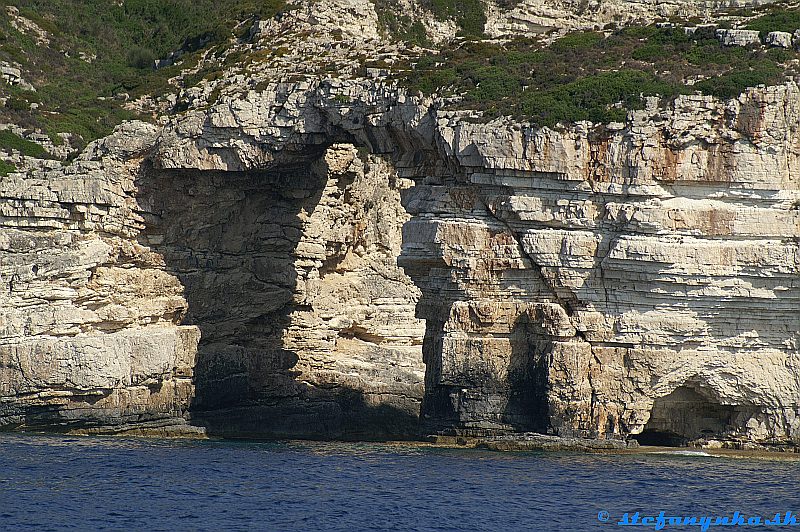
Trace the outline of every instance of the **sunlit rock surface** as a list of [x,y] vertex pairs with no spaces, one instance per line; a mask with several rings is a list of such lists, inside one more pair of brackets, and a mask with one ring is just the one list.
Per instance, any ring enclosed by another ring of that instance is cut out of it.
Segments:
[[[343,60],[341,75],[297,80],[265,70],[251,79],[233,76],[214,102],[200,89],[190,109],[154,125],[132,122],[89,147],[76,163],[62,169],[12,174],[0,182],[0,426],[84,431],[189,430],[187,423],[224,436],[355,438],[409,437],[430,433],[483,437],[518,432],[538,432],[573,438],[622,439],[636,434],[659,441],[704,440],[784,444],[799,441],[800,223],[800,92],[794,83],[752,90],[727,103],[700,96],[683,96],[664,109],[652,102],[622,123],[574,125],[540,129],[504,118],[485,124],[471,111],[441,111],[438,101],[409,94],[384,76],[359,74],[343,45],[331,50],[330,61]],[[253,29],[257,42],[276,42],[294,22],[310,32],[298,47],[319,47],[312,20],[334,14],[350,21],[342,33],[372,52],[381,46],[377,36],[358,25],[371,8],[358,2],[331,7],[323,1],[316,15],[307,8]]]

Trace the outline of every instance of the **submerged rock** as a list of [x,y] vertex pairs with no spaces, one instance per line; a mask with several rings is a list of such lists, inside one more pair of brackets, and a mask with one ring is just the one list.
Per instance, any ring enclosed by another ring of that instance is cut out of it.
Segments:
[[622,440],[575,438],[562,437],[532,433],[525,433],[506,436],[499,436],[491,438],[478,438],[474,445],[478,448],[496,451],[573,451],[590,452],[617,451],[639,447],[635,440],[628,442]]

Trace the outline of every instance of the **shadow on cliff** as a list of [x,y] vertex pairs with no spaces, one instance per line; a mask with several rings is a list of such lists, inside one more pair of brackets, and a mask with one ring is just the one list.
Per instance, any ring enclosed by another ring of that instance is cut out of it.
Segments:
[[527,315],[522,315],[516,321],[513,332],[518,338],[512,345],[508,374],[508,394],[507,401],[503,414],[503,420],[517,431],[526,432],[534,432],[546,434],[550,428],[550,411],[548,399],[549,373],[549,359],[553,346],[551,339],[541,331],[541,325],[531,323]]
[[442,332],[445,328],[443,321],[437,322],[429,317],[426,321],[426,335],[423,347],[423,355],[427,366],[425,394],[421,411],[422,428],[426,434],[438,434],[479,437],[515,432],[530,432],[547,433],[550,428],[548,399],[549,363],[552,341],[532,324],[525,314],[517,319],[508,336],[511,346],[506,375],[498,374],[497,369],[489,365],[481,367],[477,364],[462,368],[455,374],[451,373],[443,380],[442,357],[436,355],[442,351]]
[[[209,435],[227,437],[357,439],[387,439],[410,438],[418,436],[418,418],[407,411],[385,405],[371,406],[360,391],[333,384],[329,387],[313,386],[299,380],[298,354],[283,348],[292,310],[309,305],[298,296],[298,283],[306,282],[297,275],[305,266],[296,254],[304,230],[300,212],[312,212],[319,202],[326,182],[307,167],[286,167],[267,172],[162,171],[144,167],[137,183],[139,203],[145,211],[145,228],[138,240],[162,256],[168,269],[183,284],[188,310],[181,324],[198,326],[202,333],[194,373],[196,393],[191,409],[191,423],[205,426]],[[303,157],[311,162],[325,150],[320,147],[320,152]]]

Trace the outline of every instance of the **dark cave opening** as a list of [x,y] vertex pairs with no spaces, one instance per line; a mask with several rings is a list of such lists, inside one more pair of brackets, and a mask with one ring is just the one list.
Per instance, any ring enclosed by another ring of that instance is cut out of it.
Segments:
[[188,309],[184,324],[198,325],[202,332],[194,374],[196,390],[193,406],[194,413],[252,403],[266,390],[279,390],[284,397],[295,387],[297,355],[282,348],[280,340],[287,325],[295,287],[298,281],[294,253],[302,234],[302,224],[297,214],[303,209],[314,209],[323,184],[308,171],[288,169],[282,172],[262,173],[255,172],[173,171],[147,172],[140,183],[140,200],[152,210],[141,238],[164,258],[166,268],[178,277],[185,290]]
[[701,439],[721,439],[733,428],[731,423],[736,409],[734,405],[724,405],[717,402],[701,390],[686,386],[680,386],[671,393],[654,401],[649,420],[641,433],[631,436],[641,445],[650,445],[674,447],[687,446],[691,441]]
[[[395,182],[379,160],[354,158],[351,166],[365,168],[363,174],[345,169],[331,170],[327,165],[328,152],[308,154],[307,166],[285,166],[262,172],[163,170],[146,167],[137,183],[146,226],[139,241],[163,258],[165,268],[179,279],[189,306],[182,324],[198,325],[201,335],[194,371],[195,396],[191,408],[191,422],[205,426],[210,435],[234,437],[291,437],[351,439],[404,439],[416,436],[422,383],[416,384],[412,363],[403,358],[421,350],[417,346],[385,341],[380,313],[348,308],[356,298],[367,300],[388,317],[404,317],[390,305],[379,306],[384,297],[406,298],[402,281],[383,272],[384,256],[393,252],[384,241],[395,242],[385,220],[400,197]],[[345,258],[363,270],[345,280],[334,265]],[[331,147],[332,165],[349,154],[365,157],[353,147]],[[353,323],[327,316],[328,306],[334,306]],[[351,204],[359,219],[342,216]],[[353,375],[352,367],[367,367],[366,374]],[[330,275],[332,279],[325,290],[321,278]],[[365,384],[365,375],[382,376]],[[359,312],[375,319],[358,321]],[[358,243],[364,250],[352,251]]]
[[668,431],[663,431],[652,429],[645,429],[642,433],[633,435],[632,439],[636,440],[640,445],[647,446],[678,447],[686,447],[689,440],[684,436]]

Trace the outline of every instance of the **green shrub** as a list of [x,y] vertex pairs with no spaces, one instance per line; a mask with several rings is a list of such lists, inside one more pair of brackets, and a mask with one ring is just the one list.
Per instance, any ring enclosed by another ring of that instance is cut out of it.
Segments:
[[430,45],[424,25],[418,20],[414,20],[410,17],[406,15],[398,15],[397,12],[396,4],[387,0],[374,0],[376,11],[381,31],[385,34],[406,42],[422,46],[426,46]]
[[20,137],[9,130],[2,130],[0,133],[0,149],[8,151],[15,150],[28,157],[45,158],[51,157],[42,146],[36,143]]
[[665,48],[662,43],[651,42],[653,43],[648,43],[643,46],[638,48],[632,52],[631,57],[634,59],[641,61],[653,61],[663,56],[666,52]]
[[[617,72],[603,73],[583,78],[567,84],[543,91],[526,91],[522,99],[522,109],[525,115],[542,125],[553,125],[560,121],[572,122],[582,120],[590,120],[596,122],[621,121],[626,117],[626,109],[640,107],[642,96],[658,95],[667,97],[675,95],[677,89],[657,79],[654,75],[634,70],[624,70]],[[620,103],[623,107],[612,107]]]
[[521,88],[520,80],[508,70],[504,68],[496,66],[488,66],[490,67],[478,66],[480,67],[470,69],[472,79],[476,87],[469,94],[470,100],[478,102],[492,102],[515,95]]
[[795,57],[794,53],[788,50],[781,48],[770,48],[767,52],[768,58],[772,61],[779,64],[787,63],[788,62]]
[[86,106],[79,111],[75,110],[69,110],[65,112],[53,115],[47,115],[41,118],[41,122],[48,135],[52,136],[62,132],[69,132],[77,135],[84,140],[75,147],[82,148],[90,141],[110,134],[115,126],[125,120],[136,118],[134,114],[122,108],[113,106],[109,102],[109,106],[97,107]]
[[154,68],[154,63],[156,59],[155,55],[152,50],[150,50],[145,48],[137,47],[130,50],[128,54],[127,61],[128,66],[139,69],[150,69]]
[[619,35],[636,39],[645,39],[649,38],[655,34],[659,33],[659,29],[654,25],[644,26],[634,25],[622,28],[616,33]]
[[429,42],[426,30],[423,24],[418,20],[411,23],[411,24],[401,35],[404,40],[412,44],[416,44],[422,46],[427,46]]
[[747,26],[747,29],[760,31],[762,35],[772,31],[781,31],[793,33],[795,30],[800,29],[800,9],[795,8],[791,10],[784,9],[780,9],[752,20]]
[[[454,20],[459,28],[459,36],[473,39],[482,37],[486,20],[483,3],[479,0],[422,0],[422,5],[431,11],[437,20]],[[425,46],[430,45],[425,28],[421,21],[404,14],[398,13],[397,4],[391,0],[373,0],[381,30],[386,34],[409,43]]]
[[577,32],[570,33],[557,40],[551,45],[551,49],[558,53],[576,52],[594,47],[601,43],[604,39],[604,34],[597,32]]
[[423,0],[423,4],[431,10],[436,18],[440,20],[454,19],[460,29],[459,36],[470,38],[479,38],[483,36],[485,27],[486,19],[484,6],[481,0]]
[[696,84],[694,87],[704,93],[716,96],[723,99],[729,99],[737,96],[750,87],[773,84],[781,81],[783,70],[774,65],[760,63],[753,65],[749,70],[739,70],[730,72],[717,77],[708,79]]
[[11,96],[5,101],[5,106],[10,109],[16,111],[27,111],[30,107],[30,103],[26,100],[20,97],[15,96]]
[[435,92],[441,92],[456,83],[460,77],[455,68],[448,67],[442,68],[433,68],[430,70],[423,70],[415,72],[421,74],[411,80],[411,87],[425,94],[431,94]]
[[[50,133],[65,131],[77,133],[87,142],[108,132],[120,120],[133,114],[122,110],[119,101],[99,101],[124,91],[133,97],[162,92],[168,89],[167,79],[177,74],[180,67],[152,70],[153,61],[179,49],[187,51],[181,59],[186,67],[200,55],[191,51],[218,44],[234,37],[232,30],[237,23],[248,18],[269,18],[287,7],[285,0],[127,0],[120,2],[89,0],[6,0],[50,33],[50,46],[39,46],[33,37],[13,30],[7,20],[0,17],[0,31],[7,37],[0,45],[0,59],[22,63],[36,85],[42,111],[30,111],[29,96],[12,93],[11,105],[0,108],[0,120],[43,129]],[[78,50],[97,57],[90,64],[78,57]],[[70,50],[69,55],[62,54],[61,50]]]
[[[677,95],[697,90],[723,97],[730,97],[753,85],[780,82],[785,69],[781,64],[788,64],[799,55],[790,50],[772,51],[721,46],[712,32],[700,31],[688,37],[681,28],[627,27],[607,37],[597,32],[581,32],[568,35],[543,48],[536,41],[520,39],[501,44],[492,42],[475,42],[459,43],[435,56],[420,58],[404,81],[409,87],[426,93],[455,94],[463,96],[459,107],[483,110],[485,118],[502,114],[532,120],[543,125],[582,120],[600,122],[623,119],[628,111],[642,106],[644,96],[661,96],[667,101]],[[713,77],[692,87],[685,86],[685,80],[703,75]]]
[[725,66],[731,65],[747,58],[750,52],[746,49],[742,47],[724,47],[716,40],[710,43],[699,43],[686,51],[683,55],[690,63],[700,66],[706,66],[712,64]]
[[13,172],[17,170],[15,165],[11,163],[6,162],[0,159],[0,177],[4,177]]

